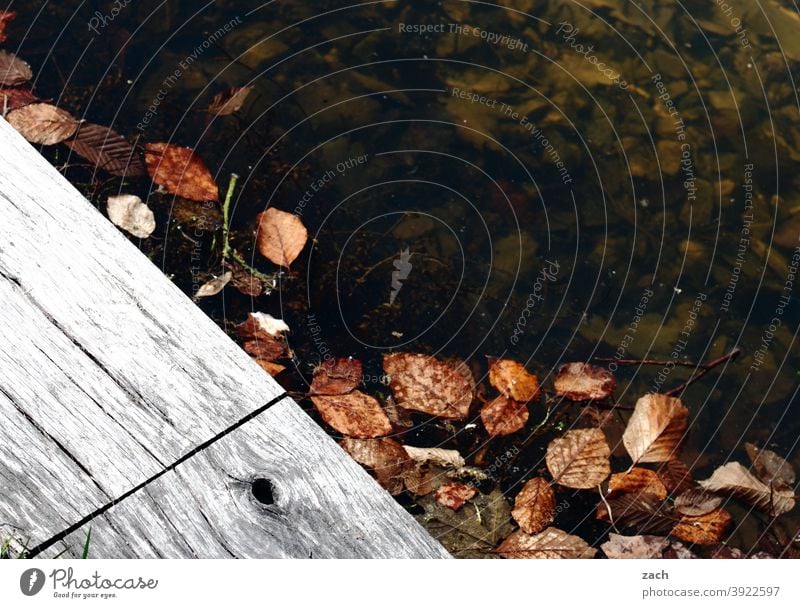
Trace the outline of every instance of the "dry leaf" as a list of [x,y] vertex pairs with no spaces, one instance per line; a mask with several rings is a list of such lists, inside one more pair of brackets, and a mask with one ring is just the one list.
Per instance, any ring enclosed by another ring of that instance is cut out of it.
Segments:
[[0,106],[4,113],[27,106],[40,101],[32,92],[29,88],[23,87],[16,87],[10,88],[4,87],[0,87]]
[[274,263],[288,268],[305,246],[308,236],[307,230],[298,216],[271,207],[258,215],[257,248],[262,255]]
[[705,545],[712,545],[721,542],[728,528],[732,522],[732,518],[728,512],[723,509],[718,509],[697,517],[683,516],[680,521],[671,532],[671,535],[690,543]]
[[131,144],[117,132],[107,127],[83,121],[73,137],[63,142],[78,154],[92,163],[97,167],[115,176],[126,176],[130,177],[143,175],[147,172],[143,163]]
[[14,54],[0,49],[0,84],[8,86],[15,86],[23,83],[31,79],[33,75],[30,66],[24,61],[20,59]]
[[675,498],[674,506],[676,511],[683,515],[691,516],[695,517],[705,515],[715,510],[720,507],[723,501],[722,497],[712,494],[701,488],[692,488],[687,490]]
[[563,437],[552,440],[548,446],[546,456],[546,464],[555,482],[563,486],[578,489],[587,489],[594,488],[605,480],[610,475],[610,450],[603,432],[599,429],[579,429],[566,432]]
[[771,488],[752,475],[744,466],[737,462],[730,462],[717,468],[709,479],[698,482],[700,486],[709,491],[735,496],[744,500],[773,516],[777,516],[790,511],[795,507],[794,493],[790,490]]
[[556,528],[551,527],[538,534],[534,535],[527,534],[520,529],[508,536],[495,551],[506,558],[553,559],[573,559],[578,558],[589,559],[594,558],[597,550],[591,547],[582,539]]
[[200,298],[213,296],[219,294],[224,288],[230,280],[232,276],[232,272],[225,272],[220,276],[207,282],[200,287],[194,296],[195,300]]
[[522,429],[528,421],[529,415],[527,404],[518,402],[504,396],[500,396],[485,404],[481,409],[480,414],[483,424],[490,436],[499,436],[512,434]]
[[457,369],[430,356],[410,353],[395,353],[383,356],[383,367],[390,377],[390,386],[396,403],[401,407],[448,419],[458,420],[467,417],[473,397],[472,387],[467,377]]
[[465,465],[464,459],[458,451],[439,448],[427,448],[408,446],[404,446],[404,450],[409,458],[418,463],[432,463],[447,468],[462,469]]
[[341,446],[348,452],[355,461],[371,469],[379,484],[392,495],[400,494],[404,488],[404,477],[409,464],[408,456],[400,443],[392,439],[385,438],[379,439],[362,439],[344,438],[341,442]]
[[79,123],[71,114],[50,104],[44,103],[34,103],[12,111],[7,116],[8,122],[26,139],[32,143],[44,145],[52,145],[60,143],[73,135],[77,130]]
[[520,402],[527,402],[536,398],[539,393],[539,384],[536,376],[527,372],[523,365],[510,359],[493,359],[489,365],[489,381],[501,394],[510,399]]
[[217,186],[211,174],[201,157],[191,149],[166,143],[151,143],[146,145],[145,152],[145,160],[148,172],[154,183],[163,186],[168,192],[193,201],[219,201],[219,194]]
[[217,94],[211,101],[207,110],[210,114],[218,116],[225,116],[230,115],[240,110],[253,88],[253,86],[246,86],[244,87],[233,87],[223,92]]
[[657,559],[662,558],[665,550],[669,547],[670,543],[669,538],[649,535],[625,536],[613,533],[609,533],[609,540],[601,545],[601,549],[609,559]]
[[674,459],[660,465],[657,471],[657,473],[670,494],[679,494],[694,486],[693,478],[690,470],[681,460]]
[[574,401],[595,400],[604,399],[612,395],[617,385],[616,379],[612,373],[606,369],[584,363],[575,362],[562,365],[554,380],[554,387],[557,394]]
[[552,524],[555,517],[555,494],[548,481],[541,477],[529,480],[516,497],[512,516],[526,534],[537,534]]
[[436,500],[444,506],[456,511],[462,507],[466,501],[472,498],[476,495],[477,491],[475,487],[455,482],[449,482],[444,484],[436,491],[435,496]]
[[148,238],[156,228],[155,218],[151,209],[137,196],[129,194],[122,194],[108,197],[107,206],[108,218],[116,225],[138,238]]
[[783,458],[771,450],[765,449],[761,449],[749,442],[745,444],[745,448],[750,459],[757,476],[766,484],[779,489],[786,489],[793,488],[795,484],[795,472],[792,466]]
[[286,366],[270,361],[263,359],[255,359],[256,363],[269,374],[272,376],[276,376],[277,375],[286,369]]
[[361,383],[362,375],[362,366],[361,361],[350,357],[326,360],[315,369],[310,389],[310,394],[323,395],[339,395],[347,393],[355,389]]
[[679,399],[659,394],[648,394],[638,400],[623,436],[623,442],[634,463],[645,462],[665,462],[673,459],[676,455],[688,422],[688,409],[684,407]]
[[326,423],[337,431],[350,437],[359,438],[375,438],[389,434],[392,430],[390,422],[376,399],[358,390],[354,390],[346,395],[318,395],[310,398]]

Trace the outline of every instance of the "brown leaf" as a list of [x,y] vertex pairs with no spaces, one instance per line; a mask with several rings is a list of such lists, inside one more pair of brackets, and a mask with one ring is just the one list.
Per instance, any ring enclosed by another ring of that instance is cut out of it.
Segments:
[[284,342],[277,338],[270,336],[267,336],[247,341],[243,345],[243,349],[251,356],[260,361],[272,362],[283,357],[286,353],[286,347]]
[[688,423],[688,409],[684,407],[679,399],[659,394],[648,394],[638,400],[623,436],[623,442],[634,463],[645,462],[664,462],[674,459]]
[[391,424],[376,399],[357,390],[347,394],[326,396],[320,395],[311,397],[312,401],[326,423],[337,431],[345,435],[356,438],[374,438],[389,434],[392,430]]
[[526,534],[537,534],[552,524],[555,517],[555,494],[548,481],[540,477],[528,481],[516,497],[512,516]]
[[400,443],[392,439],[385,438],[379,439],[356,439],[347,437],[340,442],[342,446],[351,456],[357,462],[371,469],[379,484],[392,495],[400,494],[404,488],[404,477],[409,464],[408,456]]
[[709,491],[738,497],[773,516],[777,516],[790,511],[795,508],[795,499],[792,491],[774,489],[766,485],[749,472],[744,466],[737,462],[729,462],[715,470],[710,479],[697,482],[701,487]]
[[244,295],[251,297],[257,297],[264,292],[264,285],[262,281],[245,268],[235,262],[231,263],[226,261],[222,263],[226,269],[232,271],[232,277],[230,285]]
[[406,490],[411,494],[415,496],[423,496],[428,494],[433,491],[434,487],[435,476],[428,465],[416,464],[405,468],[403,474],[403,480]]
[[591,547],[582,539],[556,528],[551,527],[535,535],[530,535],[521,530],[514,532],[506,538],[495,551],[506,558],[551,559],[571,559],[578,558],[589,559],[594,558],[597,550]]
[[610,449],[603,433],[600,429],[579,429],[566,432],[563,437],[552,440],[548,446],[546,456],[546,464],[555,482],[563,486],[578,489],[587,489],[594,488],[608,477],[611,471],[610,466]]
[[675,498],[674,506],[676,511],[681,514],[694,517],[704,515],[713,511],[720,507],[723,501],[722,497],[712,494],[701,488],[690,488]]
[[513,400],[504,396],[500,396],[487,403],[481,408],[480,415],[485,428],[491,437],[512,434],[522,429],[528,421],[529,413],[527,405]]
[[31,68],[26,62],[19,58],[14,54],[0,49],[0,84],[8,86],[13,86],[21,84],[31,79],[33,75]]
[[305,246],[308,236],[307,230],[298,216],[272,207],[258,215],[257,248],[262,255],[274,263],[288,268]]
[[687,466],[680,460],[674,459],[660,465],[657,472],[669,493],[674,494],[679,494],[692,487],[694,483],[691,472]]
[[40,101],[38,97],[32,93],[31,89],[24,87],[14,87],[12,88],[0,87],[0,108],[7,112],[13,110],[21,108]]
[[209,281],[202,285],[195,294],[193,299],[197,299],[216,295],[220,293],[231,279],[232,273],[228,271],[224,273],[220,276]]
[[254,87],[252,86],[247,86],[243,87],[233,87],[214,96],[207,109],[208,113],[218,116],[225,116],[233,114],[241,109],[247,98]]
[[249,314],[246,321],[236,326],[236,332],[238,336],[246,340],[259,339],[275,338],[290,330],[289,326],[281,319],[277,319],[268,313],[254,312]]
[[793,488],[795,484],[795,472],[792,466],[783,458],[773,451],[766,449],[761,449],[749,442],[745,444],[745,448],[752,463],[757,476],[767,485],[772,484],[775,488],[782,489],[786,489]]
[[6,29],[8,23],[16,18],[17,14],[16,11],[0,11],[0,43],[5,42],[7,38]]
[[455,511],[459,509],[464,505],[466,501],[472,498],[476,495],[477,491],[475,487],[455,482],[444,483],[436,492],[435,495],[436,500],[441,504]]
[[665,537],[648,535],[628,536],[624,536],[613,533],[609,533],[609,540],[601,545],[601,549],[609,559],[657,559],[662,558],[665,550],[669,547],[670,543],[669,539]]
[[323,395],[341,395],[352,391],[361,383],[362,375],[362,366],[361,361],[349,357],[326,360],[315,369],[310,389],[310,394]]
[[[619,526],[636,529],[638,533],[653,534],[667,534],[675,525],[677,520],[670,511],[668,504],[646,493],[625,493],[615,496],[609,496],[601,506],[608,506],[604,509],[598,509],[598,518],[610,521]],[[607,509],[610,508],[610,516]]]
[[510,399],[520,402],[529,402],[538,396],[540,387],[536,376],[528,372],[522,364],[509,359],[495,359],[490,361],[489,368],[489,381],[501,394]]
[[191,149],[166,143],[151,143],[146,145],[145,152],[145,160],[148,172],[154,183],[163,186],[168,192],[193,201],[210,201],[219,202],[219,194],[217,186],[211,174],[201,157]]
[[464,459],[458,451],[449,449],[416,447],[405,445],[404,449],[408,457],[415,462],[420,463],[432,463],[442,467],[449,468],[460,469],[464,467],[465,463]]
[[52,145],[60,143],[74,134],[78,127],[79,123],[71,114],[50,104],[44,103],[34,103],[12,111],[7,116],[8,122],[26,139],[32,143],[44,145]]
[[129,142],[117,132],[107,127],[91,123],[83,122],[73,137],[65,141],[66,145],[79,155],[93,163],[96,167],[116,176],[125,176],[132,177],[146,174],[146,169],[140,157]]
[[667,496],[667,490],[657,473],[648,469],[634,467],[626,472],[613,474],[609,481],[606,502],[601,502],[598,506],[597,519],[607,519],[608,514],[606,503],[623,494],[628,494],[634,497],[645,496],[655,501],[664,501]]
[[255,358],[257,364],[269,374],[272,376],[276,376],[277,375],[286,369],[286,366],[267,360]]
[[129,194],[122,194],[114,196],[109,196],[107,203],[108,218],[116,225],[138,238],[148,238],[156,228],[155,218],[151,209],[137,196]]
[[562,365],[554,380],[554,387],[557,394],[574,401],[595,400],[604,399],[612,395],[617,385],[616,377],[607,369],[584,363],[575,362]]
[[718,509],[697,517],[683,516],[680,521],[671,532],[672,535],[686,542],[704,545],[712,545],[721,542],[728,528],[732,522],[732,518],[728,512],[723,509]]
[[383,356],[383,367],[390,377],[390,386],[396,403],[401,407],[448,419],[464,419],[468,414],[473,397],[472,387],[468,379],[456,369],[427,355],[408,353],[395,353]]

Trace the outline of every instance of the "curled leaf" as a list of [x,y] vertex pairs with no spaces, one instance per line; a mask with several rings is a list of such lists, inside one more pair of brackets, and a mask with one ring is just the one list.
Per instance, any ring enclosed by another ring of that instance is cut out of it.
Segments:
[[553,439],[548,446],[546,456],[546,464],[555,482],[563,486],[578,489],[586,489],[593,488],[604,481],[610,474],[610,450],[603,432],[599,429],[579,429],[566,432],[564,437]]
[[202,285],[194,295],[194,299],[213,296],[220,293],[231,279],[233,273],[229,272],[225,272],[220,276],[209,281]]
[[137,196],[129,194],[123,194],[108,197],[107,208],[109,218],[114,224],[139,238],[148,238],[156,228],[155,218],[151,209]]
[[649,394],[639,398],[623,435],[623,443],[634,463],[647,462],[665,462],[674,459],[688,423],[688,409],[684,407],[679,399],[659,394]]
[[604,399],[611,396],[616,388],[617,382],[613,374],[606,369],[584,363],[574,362],[562,365],[554,380],[554,387],[557,394],[574,401],[595,400]]
[[272,207],[259,214],[258,219],[257,248],[262,255],[274,263],[288,268],[305,246],[308,236],[307,230],[298,216]]
[[409,458],[418,463],[432,463],[447,468],[462,469],[465,465],[464,459],[458,451],[439,448],[428,448],[408,446],[404,446],[404,450]]
[[9,112],[6,120],[31,143],[46,145],[53,145],[61,142],[72,136],[77,130],[79,123],[71,114],[50,104],[44,103],[34,103]]
[[480,414],[483,424],[490,436],[499,436],[512,434],[522,429],[528,421],[529,413],[527,405],[504,396],[500,396],[485,404],[481,409]]
[[310,397],[325,422],[337,431],[350,437],[359,438],[372,438],[379,437],[389,434],[392,429],[390,422],[376,399],[358,390],[342,395],[318,395]]
[[217,186],[211,174],[201,157],[191,149],[166,143],[151,143],[146,145],[145,152],[145,160],[148,172],[154,183],[163,186],[168,192],[193,201],[219,201],[219,194]]
[[509,359],[493,359],[489,365],[489,382],[504,396],[517,402],[529,402],[538,396],[540,387],[536,376],[528,372],[522,364]]
[[512,516],[526,534],[537,534],[552,524],[555,517],[555,493],[546,479],[540,477],[529,480],[517,496],[516,495]]
[[715,470],[710,479],[697,482],[700,486],[708,491],[734,496],[739,498],[768,513],[774,517],[790,511],[794,508],[796,503],[792,490],[771,488],[752,475],[744,466],[737,462],[729,462]]

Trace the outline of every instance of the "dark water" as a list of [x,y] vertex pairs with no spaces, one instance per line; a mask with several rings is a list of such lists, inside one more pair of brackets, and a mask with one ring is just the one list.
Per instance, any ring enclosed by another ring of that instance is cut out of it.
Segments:
[[[166,141],[193,147],[203,156],[223,191],[232,172],[240,176],[232,217],[233,244],[256,268],[271,274],[275,268],[252,251],[255,216],[270,205],[299,214],[314,240],[270,295],[252,299],[229,289],[200,305],[225,328],[242,321],[250,310],[269,312],[290,324],[298,371],[282,381],[295,389],[327,352],[363,358],[366,375],[379,379],[381,353],[399,349],[468,359],[482,375],[487,354],[522,360],[546,382],[562,362],[604,357],[709,361],[740,347],[743,355],[717,368],[682,393],[693,422],[682,455],[701,480],[726,460],[746,461],[744,441],[765,445],[797,461],[800,427],[798,399],[798,236],[800,230],[798,97],[793,80],[800,57],[800,19],[789,2],[676,3],[672,0],[559,2],[511,0],[498,4],[450,0],[438,2],[91,2],[25,3],[5,45],[34,65],[37,92],[90,121],[105,124],[140,142]],[[148,183],[121,184],[75,166],[64,171],[99,205],[119,189],[145,195],[157,214],[159,230],[140,246],[187,294],[220,270],[218,209],[154,193]],[[631,405],[644,392],[670,390],[686,380],[691,370],[661,366],[619,367],[618,400]],[[254,85],[254,92],[238,116],[211,119],[204,110],[212,96],[229,86]],[[479,428],[452,436],[423,425],[416,440],[444,443],[474,457],[486,447]],[[534,442],[503,481],[507,490],[541,464],[544,442]],[[561,526],[591,535],[599,529],[575,508]],[[761,529],[749,522],[735,530],[739,545],[753,546]],[[410,266],[392,300],[392,274],[405,249]],[[524,431],[489,448],[489,456],[524,441]],[[575,421],[576,411],[561,405],[564,429]],[[78,161],[51,149],[56,163]],[[544,406],[530,416],[532,425],[544,417]],[[797,518],[786,517],[786,530],[797,530]],[[368,382],[370,391],[387,392],[380,382]]]

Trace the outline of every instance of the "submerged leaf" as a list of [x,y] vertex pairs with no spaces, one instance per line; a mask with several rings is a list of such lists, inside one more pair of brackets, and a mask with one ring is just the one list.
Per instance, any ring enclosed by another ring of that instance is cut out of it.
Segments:
[[530,535],[521,530],[516,531],[506,538],[496,551],[505,558],[554,559],[573,559],[577,558],[588,559],[594,558],[597,550],[591,547],[581,538],[567,533],[559,529],[551,527],[536,535]]
[[288,268],[305,246],[308,236],[307,230],[297,215],[271,207],[265,211],[259,214],[257,220],[258,225],[257,242],[258,251],[265,257],[274,263]]
[[217,186],[211,174],[201,157],[191,149],[166,143],[151,143],[146,145],[145,152],[145,160],[148,172],[154,183],[163,186],[169,193],[194,201],[219,201],[219,194]]
[[9,123],[13,127],[31,143],[46,145],[52,145],[60,143],[73,135],[77,130],[79,123],[71,114],[53,105],[45,103],[34,103],[9,112],[7,119]]
[[129,194],[121,194],[114,196],[109,196],[107,203],[107,209],[109,218],[114,224],[139,238],[148,238],[156,228],[155,218],[151,209],[137,196]]
[[669,539],[665,537],[648,535],[626,536],[610,533],[609,540],[601,545],[601,549],[609,559],[655,559],[662,558],[665,550],[669,547],[670,543]]
[[490,436],[499,436],[512,434],[522,429],[528,421],[529,413],[527,405],[504,396],[499,396],[484,405],[481,409],[480,414],[483,424]]
[[358,390],[354,390],[348,394],[338,395],[315,395],[310,398],[326,423],[337,431],[350,437],[359,438],[377,438],[388,434],[392,431],[391,423],[376,399]]
[[207,109],[208,113],[218,116],[225,116],[233,114],[240,110],[253,88],[253,86],[246,86],[244,87],[233,87],[214,96]]
[[361,383],[362,375],[362,366],[361,361],[350,357],[326,360],[315,369],[309,393],[319,395],[339,395],[347,393],[355,389]]
[[442,505],[455,511],[459,510],[465,503],[468,500],[476,496],[477,490],[472,486],[455,482],[448,482],[439,487],[435,494],[436,500]]
[[595,400],[604,399],[611,396],[616,388],[617,382],[613,374],[606,369],[584,363],[575,362],[562,365],[554,380],[554,385],[556,393],[566,398],[574,401]]
[[781,489],[786,489],[793,488],[795,484],[795,472],[792,466],[783,458],[773,451],[766,449],[761,449],[749,442],[744,444],[747,453],[751,460],[754,469],[759,478],[767,485],[771,484],[775,487]]
[[623,442],[634,463],[647,462],[665,462],[673,459],[676,455],[688,423],[688,409],[684,407],[679,399],[659,394],[648,394],[639,399],[623,435]]
[[547,449],[546,458],[547,467],[555,482],[563,486],[578,489],[585,489],[594,488],[608,477],[611,471],[610,466],[610,450],[603,432],[599,429],[579,429],[566,432],[564,436],[552,440]]
[[529,534],[537,534],[552,524],[555,517],[555,493],[546,479],[540,477],[529,480],[516,497],[512,516],[523,531]]
[[146,171],[145,166],[131,144],[117,132],[105,126],[85,122],[80,125],[73,137],[65,141],[66,145],[79,155],[93,163],[96,167],[116,176],[126,176],[130,177],[144,175]]

